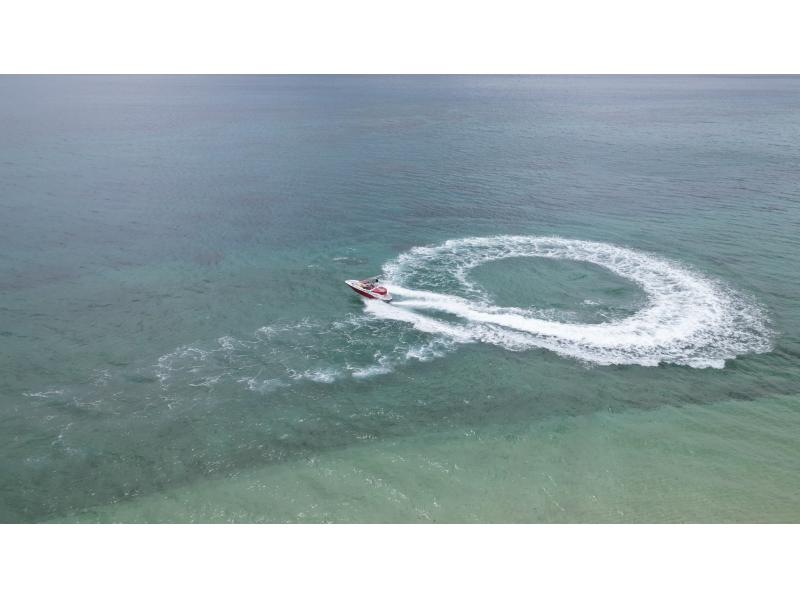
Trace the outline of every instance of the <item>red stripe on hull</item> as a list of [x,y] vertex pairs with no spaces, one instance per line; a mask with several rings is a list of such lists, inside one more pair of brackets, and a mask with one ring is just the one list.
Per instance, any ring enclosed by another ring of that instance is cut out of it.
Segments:
[[359,294],[367,298],[374,299],[374,297],[366,292],[361,290],[354,287],[349,287]]

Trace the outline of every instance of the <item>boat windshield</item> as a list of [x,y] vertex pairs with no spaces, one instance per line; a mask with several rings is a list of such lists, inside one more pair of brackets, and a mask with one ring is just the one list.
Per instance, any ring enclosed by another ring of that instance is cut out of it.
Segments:
[[378,277],[374,277],[370,278],[366,278],[359,281],[364,288],[370,289],[374,287],[379,281]]

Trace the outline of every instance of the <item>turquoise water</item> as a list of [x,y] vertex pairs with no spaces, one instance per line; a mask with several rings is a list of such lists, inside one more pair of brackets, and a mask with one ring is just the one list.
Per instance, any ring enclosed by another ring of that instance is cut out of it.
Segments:
[[[800,302],[797,298],[800,216],[800,78],[766,77],[0,77],[0,522],[72,521],[422,521],[800,521],[800,394]],[[396,299],[389,305],[363,301],[343,285],[343,279],[381,274]]]

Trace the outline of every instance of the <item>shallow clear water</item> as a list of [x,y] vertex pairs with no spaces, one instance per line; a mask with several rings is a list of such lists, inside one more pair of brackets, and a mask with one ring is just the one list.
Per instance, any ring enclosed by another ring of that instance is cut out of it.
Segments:
[[[0,521],[799,521],[800,405],[800,274],[800,78],[759,77],[0,77]],[[343,285],[343,279],[382,274],[396,299],[389,305],[364,302]]]

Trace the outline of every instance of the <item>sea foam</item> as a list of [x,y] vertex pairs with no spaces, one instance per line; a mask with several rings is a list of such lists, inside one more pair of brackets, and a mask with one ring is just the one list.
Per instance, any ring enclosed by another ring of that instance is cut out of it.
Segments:
[[[745,354],[770,351],[772,334],[762,307],[722,283],[674,261],[648,253],[604,243],[554,237],[500,236],[457,239],[433,247],[416,247],[384,265],[384,278],[395,299],[392,303],[364,300],[364,311],[333,322],[319,322],[308,319],[271,324],[258,329],[250,338],[220,337],[213,343],[182,346],[159,358],[154,371],[164,393],[174,385],[211,388],[232,380],[261,395],[300,383],[331,384],[347,379],[368,379],[390,373],[413,362],[425,362],[444,357],[465,343],[484,343],[512,351],[544,349],[591,364],[656,366],[660,364],[674,364],[700,368],[723,368],[726,360]],[[494,305],[490,294],[471,279],[471,270],[480,264],[515,257],[536,257],[598,264],[641,288],[647,298],[642,308],[628,316],[599,323],[560,321],[553,311]]]
[[[748,353],[770,351],[771,337],[766,316],[760,307],[722,284],[678,263],[648,253],[604,243],[554,237],[496,236],[451,240],[437,246],[415,248],[384,265],[384,273],[395,299],[392,304],[366,302],[366,312],[376,318],[407,322],[420,331],[447,337],[456,342],[485,342],[511,350],[541,348],[584,361],[603,365],[632,364],[647,366],[669,363],[698,367],[723,367],[726,360]],[[605,268],[639,286],[647,295],[647,304],[631,316],[598,324],[584,324],[544,319],[527,310],[495,306],[486,292],[470,280],[469,271],[481,264],[511,257],[539,257],[592,263]],[[413,284],[453,288],[464,295],[414,289]],[[457,323],[441,318],[441,313],[457,316]]]

